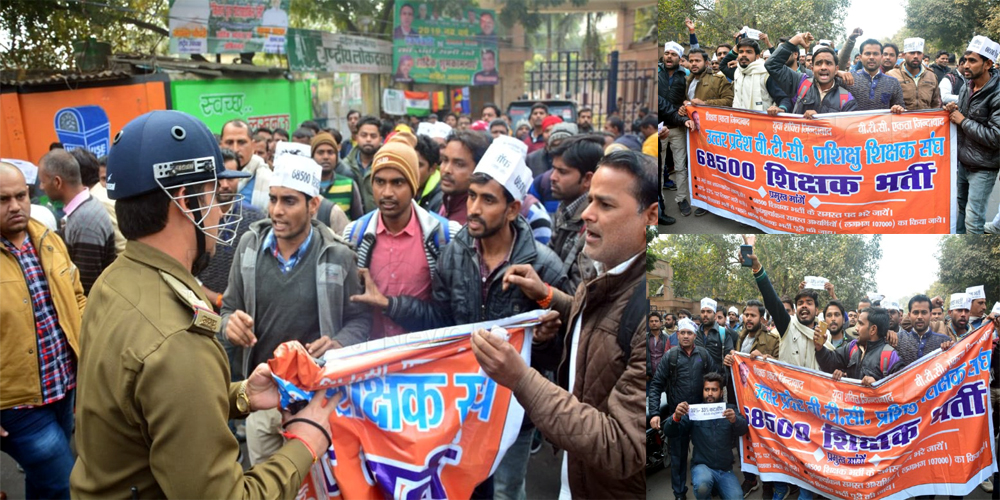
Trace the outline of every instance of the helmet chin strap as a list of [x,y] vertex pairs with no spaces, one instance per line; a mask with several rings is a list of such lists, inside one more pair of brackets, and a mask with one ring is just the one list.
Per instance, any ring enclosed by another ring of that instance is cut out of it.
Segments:
[[196,214],[196,227],[194,229],[196,235],[197,245],[197,255],[192,264],[191,274],[196,276],[208,266],[211,256],[206,250],[206,241],[203,226],[203,222],[202,211],[200,205],[200,196],[194,196],[188,199],[192,210],[191,214]]

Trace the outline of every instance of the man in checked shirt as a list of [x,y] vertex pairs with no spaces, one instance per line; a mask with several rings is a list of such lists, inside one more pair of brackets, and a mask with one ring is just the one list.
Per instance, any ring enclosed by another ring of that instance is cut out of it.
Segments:
[[50,499],[69,498],[69,476],[75,461],[70,449],[74,423],[73,406],[76,383],[76,368],[81,320],[86,302],[78,270],[73,264],[62,239],[39,222],[30,218],[30,202],[26,181],[22,172],[11,164],[0,162],[0,274],[2,281],[0,288],[0,426],[0,449],[15,459],[25,471],[25,497]]

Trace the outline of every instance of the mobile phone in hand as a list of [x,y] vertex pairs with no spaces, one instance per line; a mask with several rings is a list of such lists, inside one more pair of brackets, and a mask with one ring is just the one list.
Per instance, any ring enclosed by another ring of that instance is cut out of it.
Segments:
[[740,252],[742,260],[741,262],[741,266],[746,267],[752,267],[752,261],[749,257],[753,252],[753,247],[750,245],[740,245]]

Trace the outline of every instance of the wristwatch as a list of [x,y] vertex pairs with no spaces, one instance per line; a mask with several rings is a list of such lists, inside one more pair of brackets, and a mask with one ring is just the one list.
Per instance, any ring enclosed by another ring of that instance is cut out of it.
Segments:
[[250,413],[250,404],[249,399],[247,395],[247,382],[248,381],[244,380],[239,387],[236,400],[236,405],[238,410],[242,413]]

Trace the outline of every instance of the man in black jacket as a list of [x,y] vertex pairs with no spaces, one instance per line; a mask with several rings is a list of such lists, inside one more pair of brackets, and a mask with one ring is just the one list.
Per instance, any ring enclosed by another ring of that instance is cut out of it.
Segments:
[[[703,396],[701,382],[706,374],[714,373],[713,363],[707,349],[695,345],[695,335],[698,327],[688,318],[679,321],[677,335],[679,345],[670,349],[661,359],[657,367],[656,372],[647,389],[647,413],[650,417],[649,425],[653,428],[661,428],[660,401],[662,392],[667,392],[667,415],[673,414],[679,404],[701,404]],[[671,459],[671,477],[673,493],[678,500],[684,498],[687,492],[686,479],[688,453],[690,442],[689,432],[679,431],[669,438],[669,451]]]
[[871,387],[873,383],[901,370],[905,365],[894,348],[885,342],[889,326],[888,311],[878,306],[862,311],[858,319],[858,338],[832,351],[825,348],[818,336],[814,342],[817,362],[822,370],[833,375],[833,380],[838,381],[844,376],[861,380],[862,386]]
[[718,324],[716,319],[717,311],[717,304],[715,300],[706,297],[701,300],[701,324],[695,340],[696,345],[707,349],[712,359],[713,365],[713,371],[724,374],[723,359],[726,354],[735,349],[735,345],[738,334],[723,324]]
[[[743,494],[738,480],[732,470],[733,462],[732,448],[737,438],[746,434],[749,430],[746,419],[738,412],[736,406],[729,404],[722,414],[722,418],[707,420],[692,421],[688,415],[689,407],[688,403],[682,403],[677,406],[672,417],[668,419],[664,427],[665,434],[670,437],[686,432],[690,434],[691,440],[694,446],[691,462],[692,481],[697,499],[711,499],[713,492],[717,491],[720,497],[725,500],[742,498]],[[703,400],[705,404],[721,402],[722,395],[723,377],[716,373],[708,373],[703,380]]]
[[958,201],[958,213],[956,228],[958,233],[983,233],[988,200],[995,184],[1000,166],[1000,90],[1000,75],[994,68],[997,52],[997,45],[986,37],[976,36],[965,54],[966,62],[962,70],[968,84],[962,88],[957,103],[949,103],[943,108],[951,113],[950,118],[958,130],[958,158],[959,162],[957,179]]

